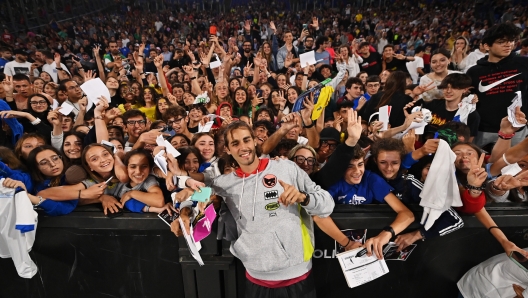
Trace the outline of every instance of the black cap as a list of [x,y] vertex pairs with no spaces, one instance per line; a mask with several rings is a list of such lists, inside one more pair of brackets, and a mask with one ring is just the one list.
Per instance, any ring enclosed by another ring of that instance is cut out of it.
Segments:
[[325,127],[320,133],[320,140],[324,141],[325,140],[333,140],[337,142],[338,143],[340,143],[340,132],[336,129],[332,127]]
[[28,56],[28,53],[26,49],[15,49],[13,53],[13,54],[17,55],[18,54]]

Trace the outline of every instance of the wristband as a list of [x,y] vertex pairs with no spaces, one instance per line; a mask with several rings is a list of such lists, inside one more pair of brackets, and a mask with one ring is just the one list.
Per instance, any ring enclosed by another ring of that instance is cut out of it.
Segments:
[[195,80],[197,78],[195,77],[191,77],[190,80]]
[[305,195],[305,200],[299,204],[302,206],[306,206],[308,205],[310,201],[310,197],[308,193],[301,191],[299,192]]
[[497,226],[490,226],[492,227],[488,228],[488,232],[491,233],[491,230],[495,228],[500,230],[501,229]]
[[515,135],[515,133],[510,134],[506,134],[500,131],[499,130],[498,135],[501,139],[503,139],[507,140],[513,138]]
[[144,56],[142,55],[137,55],[140,57],[144,58]]
[[387,226],[383,228],[383,231],[386,231],[391,233],[391,238],[395,237],[396,235],[394,230],[391,226]]
[[466,185],[466,189],[471,190],[483,191],[485,188],[485,184],[484,184],[480,186],[479,187],[468,184]]
[[503,161],[508,165],[510,165],[512,164],[508,162],[505,156],[505,152],[502,156]]
[[304,74],[302,75],[308,77],[308,74]]
[[145,210],[146,208],[145,212],[149,212],[149,208],[151,208],[147,205],[146,207],[145,205]]
[[40,118],[36,118],[33,122],[30,123],[33,125],[37,125],[41,123],[41,119]]
[[340,246],[344,248],[348,246],[351,241],[351,240],[349,237],[348,240],[347,244],[343,245]]
[[79,190],[78,195],[78,200],[82,199],[81,198],[81,190]]
[[64,70],[60,67],[56,67],[56,70]]
[[39,196],[38,195],[39,201],[38,203],[34,205],[34,207],[38,207],[44,200],[43,197]]

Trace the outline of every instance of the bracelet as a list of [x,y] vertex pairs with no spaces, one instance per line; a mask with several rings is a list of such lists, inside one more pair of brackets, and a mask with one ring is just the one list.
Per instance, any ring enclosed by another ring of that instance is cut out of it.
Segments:
[[190,80],[195,80],[197,78],[195,77],[191,77]]
[[95,116],[94,119],[104,120],[104,117],[102,116]]
[[510,134],[506,134],[500,131],[498,132],[498,136],[502,139],[508,140],[514,137],[515,135],[515,133]]
[[386,231],[391,233],[391,238],[395,237],[396,235],[396,234],[393,228],[390,225],[385,227],[384,226],[383,231]]
[[422,229],[419,229],[419,232],[422,238],[422,239],[420,240],[425,241],[425,238],[426,240],[425,234]]
[[510,165],[512,164],[508,162],[505,156],[505,152],[502,156],[503,161],[508,165]]
[[501,229],[497,226],[492,226],[488,228],[488,232],[491,233],[491,230],[495,228],[500,230]]
[[82,199],[81,198],[81,190],[79,190],[78,195],[78,200]]
[[485,188],[485,184],[484,184],[480,186],[479,187],[468,184],[466,185],[466,189],[471,190],[483,191]]
[[302,75],[308,77],[308,74],[304,74]]
[[36,118],[35,120],[30,123],[33,125],[37,125],[41,123],[41,119],[40,118]]
[[56,70],[64,70],[60,67],[56,67]]
[[38,196],[39,200],[39,202],[38,203],[34,205],[34,207],[38,207],[44,200],[41,196]]
[[344,245],[340,245],[344,248],[347,247],[351,241],[351,240],[349,237],[348,240],[347,244],[343,246]]
[[144,58],[144,55],[137,55],[140,57]]
[[493,184],[495,183],[491,183],[491,186],[494,190],[499,191],[506,191],[504,190],[503,190],[499,188],[498,188]]
[[148,205],[144,207],[146,208],[145,212],[149,212],[149,208],[150,208]]

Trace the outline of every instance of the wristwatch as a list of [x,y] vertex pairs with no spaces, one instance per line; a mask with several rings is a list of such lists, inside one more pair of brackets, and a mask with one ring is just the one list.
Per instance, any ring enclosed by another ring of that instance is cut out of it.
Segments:
[[392,238],[396,236],[395,232],[391,226],[387,226],[383,228],[383,231],[387,231],[391,233],[392,236],[390,237]]
[[299,204],[302,206],[307,206],[310,200],[310,198],[309,194],[303,191],[301,191],[299,192],[305,195],[305,200]]

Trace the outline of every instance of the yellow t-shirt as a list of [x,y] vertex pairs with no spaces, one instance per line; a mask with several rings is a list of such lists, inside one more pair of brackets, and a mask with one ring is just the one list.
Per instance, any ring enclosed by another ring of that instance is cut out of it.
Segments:
[[157,106],[154,106],[149,108],[145,107],[139,107],[139,110],[143,112],[147,117],[150,121],[154,121],[158,120],[155,115],[156,107]]

